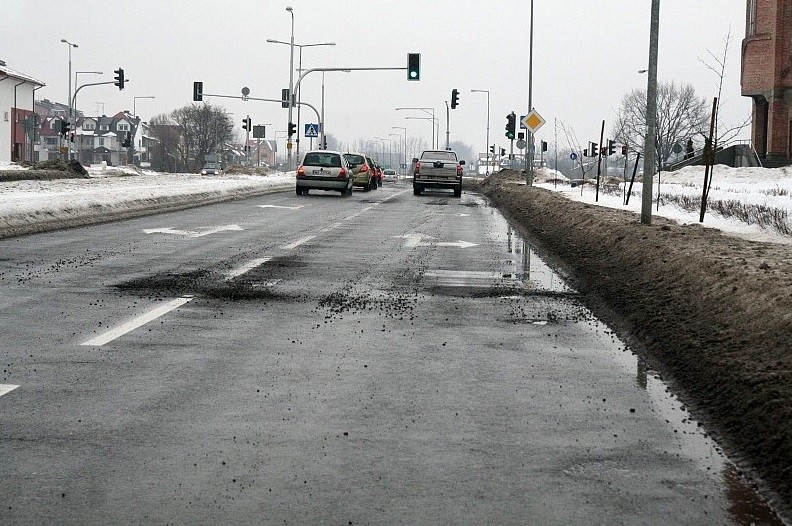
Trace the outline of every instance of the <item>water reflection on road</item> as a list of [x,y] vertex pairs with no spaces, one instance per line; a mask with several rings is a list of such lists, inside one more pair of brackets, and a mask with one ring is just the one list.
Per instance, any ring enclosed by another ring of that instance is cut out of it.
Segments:
[[[619,339],[611,356],[616,366],[620,366],[626,371],[635,371],[635,387],[647,393],[656,411],[673,431],[678,455],[696,462],[702,470],[713,473],[721,473],[723,494],[730,504],[728,511],[735,524],[744,525],[785,525],[755,488],[740,474],[740,470],[724,454],[721,448],[707,433],[703,425],[692,418],[689,412],[657,372],[653,370],[623,342]],[[504,234],[495,234],[496,237],[504,237],[504,247],[514,271],[511,275],[504,274],[504,278],[510,278],[519,282],[524,290],[532,292],[559,293],[574,292],[555,271],[536,255],[531,245],[501,216],[496,221]],[[599,330],[606,332],[612,330],[592,317],[592,322],[599,325]]]

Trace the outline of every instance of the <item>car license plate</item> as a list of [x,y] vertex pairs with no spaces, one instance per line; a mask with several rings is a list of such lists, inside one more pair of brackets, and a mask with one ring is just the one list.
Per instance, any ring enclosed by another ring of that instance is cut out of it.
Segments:
[[313,170],[313,172],[312,173],[316,175],[325,175],[330,173],[322,169],[318,169],[320,170]]

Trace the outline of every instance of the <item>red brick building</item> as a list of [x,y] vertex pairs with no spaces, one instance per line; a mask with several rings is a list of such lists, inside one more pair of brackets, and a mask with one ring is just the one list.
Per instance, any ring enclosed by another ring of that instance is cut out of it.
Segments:
[[792,162],[792,0],[747,0],[746,13],[746,34],[742,44],[742,66],[741,85],[742,95],[753,98],[752,127],[752,143],[763,163],[769,166],[779,166]]

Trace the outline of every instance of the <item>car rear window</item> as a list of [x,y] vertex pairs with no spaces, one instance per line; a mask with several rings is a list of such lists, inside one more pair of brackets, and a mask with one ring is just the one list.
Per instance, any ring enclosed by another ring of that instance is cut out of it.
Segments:
[[345,154],[345,158],[350,166],[355,167],[359,165],[364,164],[365,160],[363,156],[351,154]]
[[317,152],[309,152],[305,157],[303,163],[304,165],[326,167],[342,167],[340,156],[337,154]]
[[430,152],[426,152],[422,155],[422,159],[437,160],[449,162],[457,162],[457,158],[455,152],[432,151]]

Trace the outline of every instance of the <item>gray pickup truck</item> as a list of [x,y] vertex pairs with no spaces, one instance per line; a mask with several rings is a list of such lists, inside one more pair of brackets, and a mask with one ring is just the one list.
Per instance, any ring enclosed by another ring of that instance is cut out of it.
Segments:
[[413,158],[413,187],[414,195],[421,195],[424,188],[444,188],[453,189],[455,197],[461,197],[464,160],[459,161],[455,152],[446,150],[427,150],[421,153],[421,158]]

